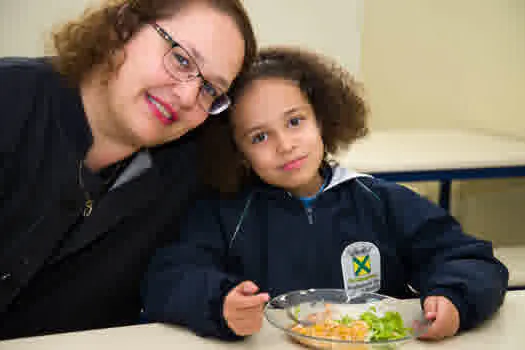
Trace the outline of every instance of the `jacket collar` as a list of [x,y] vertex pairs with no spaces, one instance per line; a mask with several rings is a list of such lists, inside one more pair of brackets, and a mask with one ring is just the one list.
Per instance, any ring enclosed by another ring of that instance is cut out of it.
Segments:
[[[328,183],[322,192],[325,192],[337,187],[342,184],[359,177],[369,177],[370,175],[359,173],[355,171],[344,168],[338,165],[325,165],[320,170],[324,178],[329,178]],[[253,192],[265,193],[271,196],[283,197],[283,195],[290,196],[292,195],[283,189],[272,185],[267,184],[258,178],[257,179],[253,188]]]
[[342,184],[356,178],[366,176],[370,176],[370,175],[359,173],[336,165],[330,169],[332,173],[332,176],[329,183],[325,188],[323,192],[325,192]]

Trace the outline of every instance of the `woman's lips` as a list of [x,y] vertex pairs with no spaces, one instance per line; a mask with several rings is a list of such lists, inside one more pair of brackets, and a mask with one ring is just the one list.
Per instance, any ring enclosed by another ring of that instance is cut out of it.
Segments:
[[299,169],[303,164],[307,157],[305,156],[303,157],[301,157],[287,163],[283,165],[282,169],[286,171],[289,171]]
[[153,96],[147,93],[145,98],[149,108],[156,117],[165,125],[169,125],[178,120],[178,116],[176,112],[172,109],[170,105]]

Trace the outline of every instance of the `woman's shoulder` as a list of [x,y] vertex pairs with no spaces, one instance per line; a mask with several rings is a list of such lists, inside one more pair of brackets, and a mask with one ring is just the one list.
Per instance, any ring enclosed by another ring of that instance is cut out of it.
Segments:
[[40,110],[38,100],[44,101],[44,96],[48,95],[56,85],[58,74],[54,72],[48,59],[44,58],[30,58],[8,57],[0,59],[0,103],[4,112],[0,117],[0,150],[4,150],[15,142],[17,136],[30,117],[36,112]]
[[4,111],[8,111],[9,119],[13,119],[12,114],[17,112],[26,112],[27,109],[33,107],[32,103],[35,99],[49,95],[65,86],[65,81],[57,71],[55,71],[51,63],[51,59],[46,57],[34,58],[10,57],[0,58],[0,100]]
[[5,86],[4,82],[8,82],[12,87],[12,84],[19,85],[36,82],[37,80],[45,77],[58,76],[58,74],[54,70],[51,63],[51,58],[47,57],[4,57],[0,59],[0,78],[2,81],[2,85]]

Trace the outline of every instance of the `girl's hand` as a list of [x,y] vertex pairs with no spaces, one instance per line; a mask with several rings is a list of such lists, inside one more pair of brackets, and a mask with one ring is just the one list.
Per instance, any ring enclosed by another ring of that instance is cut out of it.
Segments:
[[270,299],[268,293],[257,293],[259,289],[257,285],[250,281],[244,281],[231,290],[225,297],[223,311],[223,316],[231,330],[236,334],[240,336],[245,336],[253,334],[257,332],[261,329],[263,320],[263,311],[265,303]]
[[458,310],[450,300],[442,296],[429,296],[424,301],[424,312],[427,319],[433,322],[426,333],[419,337],[420,339],[435,340],[440,340],[444,338],[454,336],[459,329],[460,323],[460,319]]

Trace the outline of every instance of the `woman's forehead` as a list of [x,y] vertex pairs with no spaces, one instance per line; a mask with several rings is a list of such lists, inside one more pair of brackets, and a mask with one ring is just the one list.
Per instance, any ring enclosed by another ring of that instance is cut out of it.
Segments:
[[234,19],[224,12],[213,7],[204,2],[199,2],[195,4],[187,5],[171,17],[157,21],[170,35],[176,41],[186,48],[195,58],[204,75],[215,76],[220,81],[231,83],[241,68],[244,57],[244,39]]

